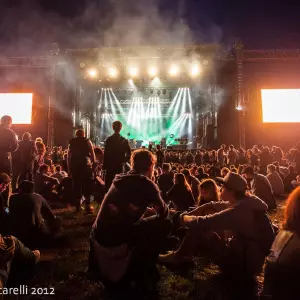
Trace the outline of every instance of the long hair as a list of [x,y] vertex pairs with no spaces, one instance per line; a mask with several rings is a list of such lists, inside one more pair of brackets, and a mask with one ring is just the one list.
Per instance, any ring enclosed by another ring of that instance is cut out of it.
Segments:
[[[210,198],[209,202],[214,201],[219,201],[220,199],[219,189],[218,189],[217,185],[214,180],[210,179],[206,179],[202,181],[199,187],[200,191],[203,189],[209,192],[210,196]],[[203,202],[207,202],[208,201],[202,198],[204,197],[201,197],[201,192],[199,198],[198,204],[202,206]]]
[[191,188],[186,179],[184,174],[180,173],[177,173],[175,176],[175,183],[176,181],[175,185],[182,186],[186,188],[187,190],[191,191]]
[[46,150],[45,144],[43,142],[37,141],[35,142],[36,146],[37,150],[38,150],[38,154],[43,156],[45,154]]
[[284,226],[283,224],[284,229],[289,230],[295,232],[299,235],[300,235],[300,187],[298,187],[289,195],[285,211],[285,215]]

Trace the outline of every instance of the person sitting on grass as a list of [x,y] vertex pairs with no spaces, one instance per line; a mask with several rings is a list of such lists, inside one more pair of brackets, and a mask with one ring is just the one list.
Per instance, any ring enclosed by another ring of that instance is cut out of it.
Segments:
[[168,163],[163,163],[162,168],[163,174],[158,177],[157,183],[162,193],[163,200],[164,198],[165,200],[168,191],[173,187],[174,183],[174,173],[171,169],[171,165]]
[[190,187],[186,180],[184,175],[180,173],[179,173],[175,175],[174,184],[175,182],[175,184],[167,194],[167,200],[171,201],[173,204],[176,211],[185,211],[194,206],[195,205],[195,201]]
[[39,172],[35,175],[34,182],[35,192],[41,195],[43,195],[48,201],[48,197],[51,198],[52,191],[54,186],[59,184],[58,178],[54,178],[49,176],[50,172],[50,168],[48,165],[44,164],[39,167]]
[[200,194],[198,206],[199,206],[212,202],[218,202],[220,199],[219,190],[214,180],[210,179],[207,179],[202,181],[199,188],[200,188]]
[[[133,152],[131,159],[131,164],[132,170],[128,173],[124,175],[117,175],[104,199],[102,203],[95,222],[93,226],[90,245],[90,273],[100,276],[100,280],[108,287],[122,286],[123,282],[127,286],[134,280],[140,283],[151,282],[157,278],[156,261],[162,246],[171,230],[171,224],[168,218],[169,210],[167,206],[161,197],[158,186],[151,180],[156,162],[155,157],[150,151],[141,149]],[[143,217],[150,210],[154,215],[147,218]]]
[[262,200],[268,205],[268,209],[275,209],[277,206],[275,198],[273,192],[272,187],[269,181],[266,176],[257,173],[253,168],[254,167],[246,167],[243,172],[243,174],[251,188],[251,192],[256,196]]
[[[270,248],[274,239],[274,233],[273,228],[266,211],[268,207],[263,201],[256,197],[247,195],[247,182],[243,177],[230,171],[224,179],[218,177],[217,180],[222,183],[221,202],[214,202],[204,205],[189,213],[184,213],[180,215],[179,222],[181,226],[185,226],[189,229],[179,249],[175,251],[164,254],[159,257],[161,263],[170,264],[181,263],[191,261],[193,256],[199,251],[203,254],[209,256],[215,263],[219,265],[224,273],[239,277],[244,276],[247,278],[251,278],[260,272],[266,256],[269,254]],[[225,240],[216,232],[232,231],[232,238]],[[199,216],[200,212],[205,209],[215,210],[215,213],[204,216]]]
[[19,287],[20,284],[26,284],[28,279],[33,276],[33,269],[34,265],[38,263],[40,259],[40,250],[31,250],[23,245],[16,237],[8,235],[9,236],[4,236],[0,233],[0,284],[1,294],[0,298],[2,299],[2,295],[5,295],[5,287]]
[[56,165],[55,167],[55,171],[51,176],[52,178],[56,178],[59,182],[60,183],[62,182],[63,178],[67,177],[68,176],[67,172],[63,171],[62,172],[62,167],[60,165]]
[[276,196],[282,196],[284,193],[284,186],[283,181],[279,174],[276,170],[276,166],[272,164],[271,164],[267,166],[267,176],[266,176],[270,183],[272,187],[273,193]]
[[59,233],[60,229],[60,222],[53,213],[46,200],[40,195],[34,193],[34,183],[29,181],[23,181],[19,186],[18,193],[11,196],[9,203],[9,211],[12,234],[18,238],[27,245],[43,245],[53,238],[55,234]]
[[264,288],[263,294],[266,295],[273,296],[273,299],[297,299],[296,295],[299,295],[300,290],[298,277],[300,273],[300,192],[300,186],[289,195],[285,211],[285,217],[282,230],[277,235],[271,249],[271,252],[266,261]]
[[194,199],[198,199],[199,197],[199,188],[200,182],[196,177],[192,176],[189,169],[185,169],[181,172],[183,173],[188,184],[190,185]]

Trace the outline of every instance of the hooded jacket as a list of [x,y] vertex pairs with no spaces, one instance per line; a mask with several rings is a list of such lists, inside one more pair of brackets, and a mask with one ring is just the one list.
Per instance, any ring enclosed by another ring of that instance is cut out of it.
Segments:
[[158,218],[168,218],[169,209],[161,197],[159,189],[157,185],[147,177],[137,173],[134,170],[124,175],[117,175],[110,189],[106,195],[101,205],[100,209],[93,227],[96,239],[102,246],[116,246],[128,241],[134,224],[142,218],[148,206],[154,206]]
[[219,212],[209,215],[195,217],[188,225],[188,227],[217,231],[223,231],[227,230],[231,231],[233,235],[228,245],[229,255],[229,259],[232,259],[239,272],[253,274],[259,271],[264,263],[265,255],[262,250],[261,246],[258,241],[260,232],[255,217],[255,212],[266,212],[268,206],[260,199],[254,196],[250,196],[239,200],[237,204],[233,205],[225,202],[219,202],[207,204]]

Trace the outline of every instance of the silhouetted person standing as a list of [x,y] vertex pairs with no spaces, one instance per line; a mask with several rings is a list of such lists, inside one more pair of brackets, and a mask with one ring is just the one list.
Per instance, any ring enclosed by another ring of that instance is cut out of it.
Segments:
[[[12,122],[12,118],[6,115],[1,118],[0,135],[0,173],[5,173],[11,176],[12,170],[12,160],[11,153],[17,150],[18,146],[18,143],[16,135],[13,130],[11,130]],[[5,206],[7,205],[9,192],[9,187],[7,187],[7,189],[2,195],[4,199]]]
[[20,183],[24,180],[34,181],[33,180],[33,175],[34,161],[37,154],[37,149],[34,141],[31,140],[31,134],[27,132],[26,131],[23,135],[22,140],[19,144],[19,149],[18,149],[20,161],[20,174],[19,183]]
[[93,179],[93,173],[92,166],[95,162],[95,155],[92,143],[89,139],[85,137],[85,133],[82,129],[76,130],[76,137],[71,140],[70,143],[68,153],[68,162],[69,174],[72,178],[73,184],[73,189],[75,197],[75,202],[76,210],[79,211],[81,210],[81,201],[83,195],[85,199],[86,212],[91,212],[90,202],[90,198],[92,193]]
[[126,139],[119,134],[122,128],[122,123],[119,121],[115,121],[112,125],[114,132],[112,136],[108,137],[105,143],[104,160],[103,164],[103,168],[106,172],[105,181],[105,187],[106,191],[108,191],[114,179],[116,174],[122,173],[124,170],[125,164],[130,158],[131,154],[131,150],[127,139]]

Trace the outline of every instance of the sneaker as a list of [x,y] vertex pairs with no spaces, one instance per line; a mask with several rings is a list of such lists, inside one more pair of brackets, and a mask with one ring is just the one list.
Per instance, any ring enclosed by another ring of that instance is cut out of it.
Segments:
[[161,254],[158,259],[160,263],[165,264],[179,264],[190,263],[192,262],[192,258],[190,257],[183,257],[179,255],[174,251],[170,251],[166,254]]
[[40,260],[40,251],[38,250],[34,250],[32,251],[35,257],[35,264],[37,264]]

